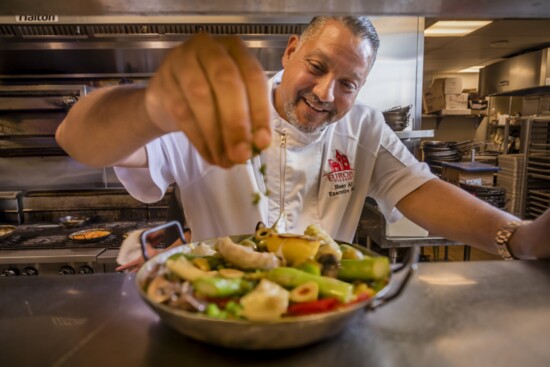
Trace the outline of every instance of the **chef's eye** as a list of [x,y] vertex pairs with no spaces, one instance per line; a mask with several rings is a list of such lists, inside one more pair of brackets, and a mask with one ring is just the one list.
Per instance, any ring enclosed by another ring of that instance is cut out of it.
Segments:
[[356,91],[357,87],[355,83],[344,81],[341,82],[341,83],[345,90],[351,92],[352,92]]
[[324,72],[324,68],[319,64],[314,62],[309,62],[308,65],[311,72],[316,75],[322,74]]

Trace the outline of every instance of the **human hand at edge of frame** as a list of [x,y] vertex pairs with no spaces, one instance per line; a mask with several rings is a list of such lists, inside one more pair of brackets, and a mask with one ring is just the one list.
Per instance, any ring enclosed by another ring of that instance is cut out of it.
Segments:
[[203,32],[194,36],[170,52],[148,85],[145,96],[145,107],[152,122],[165,132],[183,131],[204,159],[210,163],[225,168],[245,162],[254,154],[253,150],[262,150],[268,147],[271,141],[270,116],[270,106],[266,76],[259,62],[237,36],[224,36],[214,37]]
[[[114,271],[121,272],[137,272],[140,268],[145,262],[145,261],[142,255],[133,260],[119,266]],[[157,254],[172,248],[183,244],[182,239],[178,239],[166,248],[161,248],[161,249],[153,247],[149,242],[147,245],[147,253],[150,259]],[[187,243],[190,243],[191,239],[191,231],[187,228],[184,232],[184,236]]]
[[[140,268],[145,262],[144,256],[140,255],[140,256],[133,260],[121,265],[116,268],[115,269],[116,272],[137,272]],[[162,251],[162,250],[155,249],[155,248],[148,244],[147,247],[147,253],[150,258]]]
[[510,247],[513,254],[520,259],[550,259],[550,209],[547,210],[532,222],[519,227],[512,236],[510,240]]

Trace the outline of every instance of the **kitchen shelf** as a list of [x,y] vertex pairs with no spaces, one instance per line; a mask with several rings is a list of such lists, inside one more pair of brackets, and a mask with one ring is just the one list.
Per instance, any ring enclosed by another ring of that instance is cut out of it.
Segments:
[[473,119],[475,123],[477,128],[486,114],[482,113],[474,114],[456,114],[452,112],[454,110],[442,110],[435,114],[423,114],[421,119],[436,119],[436,130],[439,128],[440,124],[443,119]]
[[406,130],[402,131],[395,131],[395,134],[401,139],[410,139],[429,138],[434,137],[434,130]]
[[523,218],[528,219],[534,219],[550,208],[550,191],[549,187],[550,177],[550,116],[539,116],[521,119],[524,123],[526,137],[525,142],[527,160],[524,169],[523,180],[525,189],[523,200]]

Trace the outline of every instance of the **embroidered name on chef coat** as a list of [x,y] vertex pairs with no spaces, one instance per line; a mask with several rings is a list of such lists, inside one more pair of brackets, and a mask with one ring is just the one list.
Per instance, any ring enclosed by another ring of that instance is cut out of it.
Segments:
[[329,197],[345,194],[350,194],[354,189],[354,170],[351,166],[348,157],[336,149],[334,158],[329,158],[328,161],[330,172],[324,175],[332,185],[328,193]]

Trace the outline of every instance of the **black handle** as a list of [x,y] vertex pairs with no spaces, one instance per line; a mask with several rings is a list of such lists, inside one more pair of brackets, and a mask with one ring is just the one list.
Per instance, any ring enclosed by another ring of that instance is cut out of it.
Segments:
[[150,258],[147,253],[147,246],[146,248],[147,240],[147,236],[150,234],[172,226],[176,226],[178,230],[179,236],[183,244],[187,243],[184,237],[183,230],[181,224],[177,221],[172,221],[149,229],[142,232],[140,237],[141,241],[140,242],[142,251],[142,255],[146,262]]
[[408,250],[406,261],[404,261],[402,265],[396,268],[392,269],[392,273],[395,274],[407,269],[400,283],[391,285],[391,288],[382,294],[378,293],[374,299],[366,306],[366,309],[373,310],[381,306],[398,297],[402,293],[417,267],[420,250],[417,246],[413,246]]

